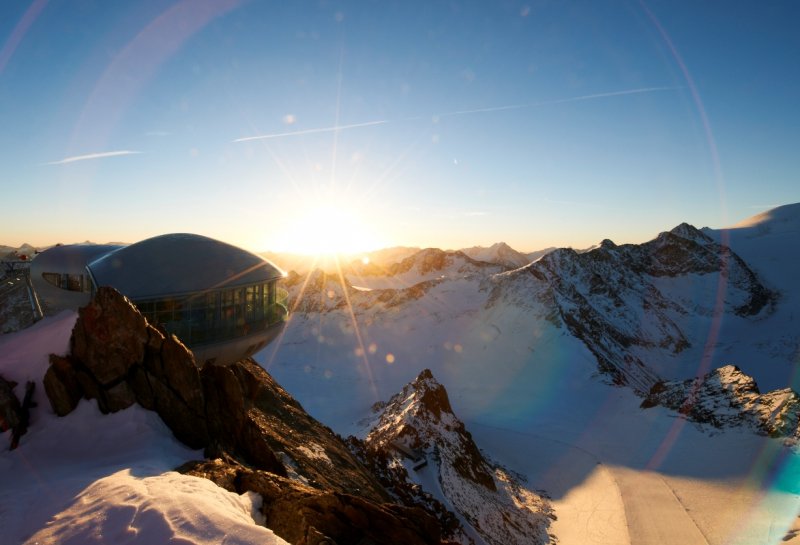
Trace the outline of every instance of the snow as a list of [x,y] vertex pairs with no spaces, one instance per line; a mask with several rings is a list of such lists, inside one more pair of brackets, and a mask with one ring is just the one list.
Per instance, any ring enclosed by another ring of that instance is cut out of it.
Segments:
[[768,288],[779,291],[779,299],[774,313],[752,324],[737,322],[721,324],[720,341],[714,353],[715,362],[736,364],[747,374],[754,377],[762,391],[766,391],[791,386],[796,390],[800,390],[800,377],[796,376],[795,366],[800,356],[800,285],[797,281],[800,276],[800,226],[800,203],[776,208],[743,221],[731,228],[718,230],[704,229],[704,233],[717,241],[730,246],[759,276]]
[[81,401],[74,412],[62,419],[53,414],[41,383],[51,353],[65,354],[76,313],[67,312],[46,319],[23,331],[0,336],[0,375],[19,383],[16,390],[18,397],[27,379],[37,382],[35,398],[39,405],[31,411],[31,426],[16,450],[7,451],[10,431],[0,435],[0,523],[2,543],[129,544],[175,543],[180,544],[285,544],[267,528],[254,524],[254,514],[261,500],[252,495],[240,496],[225,490],[204,479],[179,474],[171,470],[187,461],[202,458],[202,452],[190,450],[178,442],[156,414],[136,406],[114,414],[102,415],[93,401]]
[[298,449],[306,456],[311,459],[315,459],[320,460],[326,463],[333,468],[333,464],[322,446],[314,442],[310,442],[307,446],[300,446]]
[[202,478],[188,477],[172,472],[146,477],[134,474],[132,469],[124,469],[95,481],[83,490],[62,510],[54,515],[48,523],[28,539],[29,543],[98,544],[106,543],[125,544],[179,543],[183,544],[198,543],[241,545],[256,543],[273,544],[285,543],[266,529],[253,524],[253,502],[250,497],[233,494]]

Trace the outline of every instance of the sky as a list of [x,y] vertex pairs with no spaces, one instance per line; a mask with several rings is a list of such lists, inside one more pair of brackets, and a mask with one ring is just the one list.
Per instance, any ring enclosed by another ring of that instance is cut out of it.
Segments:
[[407,1],[170,1],[128,2],[38,0],[0,3],[0,245],[135,241],[167,232],[195,232],[257,251],[358,251],[396,245],[455,248],[504,242],[523,252],[554,246],[588,247],[607,237],[617,242],[642,242],[685,221],[700,227],[730,225],[774,206],[800,201],[800,107],[800,34],[796,30],[800,4],[789,0],[711,2],[651,0],[416,2]]

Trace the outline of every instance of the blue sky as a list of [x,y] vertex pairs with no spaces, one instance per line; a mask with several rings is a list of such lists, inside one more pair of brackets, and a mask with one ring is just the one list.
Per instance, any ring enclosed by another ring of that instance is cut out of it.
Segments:
[[780,204],[799,201],[800,144],[800,34],[796,30],[800,7],[796,2],[587,1],[583,2],[234,2],[33,1],[0,3],[0,179],[4,204],[0,224],[0,244],[137,240],[166,232],[197,232],[256,250],[302,250],[310,236],[330,245],[355,234],[353,244],[460,247],[504,241],[526,252],[551,245],[585,247],[607,237],[619,242],[640,242],[681,222],[721,227]]

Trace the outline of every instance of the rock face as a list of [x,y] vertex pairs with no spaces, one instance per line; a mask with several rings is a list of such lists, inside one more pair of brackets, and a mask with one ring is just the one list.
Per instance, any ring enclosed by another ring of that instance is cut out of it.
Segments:
[[[100,288],[92,303],[80,310],[71,340],[71,353],[65,357],[53,356],[43,383],[53,410],[61,416],[70,413],[82,398],[96,399],[102,412],[115,412],[136,403],[157,412],[178,439],[193,448],[205,448],[206,455],[220,460],[193,464],[192,473],[208,477],[231,490],[259,492],[264,498],[263,511],[272,530],[285,539],[300,545],[376,543],[438,544],[440,532],[438,520],[419,509],[411,509],[392,504],[392,499],[373,474],[358,461],[341,438],[315,420],[253,360],[246,359],[227,366],[196,366],[192,353],[175,337],[166,337],[148,323],[128,300],[111,288]],[[396,537],[396,541],[381,540],[383,534]]]
[[570,249],[555,250],[527,267],[494,277],[488,305],[508,303],[525,305],[532,301],[551,311],[548,318],[558,324],[563,324],[593,352],[602,371],[608,373],[616,383],[629,385],[643,395],[660,379],[648,364],[647,357],[655,351],[671,357],[690,347],[690,339],[679,325],[685,316],[709,316],[722,312],[746,318],[768,311],[776,296],[761,284],[753,271],[734,253],[690,225],[684,223],[648,242],[638,245],[617,245],[607,239],[597,248],[582,254]]
[[800,421],[800,398],[797,393],[788,388],[761,394],[753,378],[742,373],[736,366],[727,365],[701,377],[685,381],[659,382],[652,387],[649,394],[641,406],[645,408],[661,405],[677,411],[692,421],[720,428],[740,426],[747,426],[764,435],[789,438],[796,441],[800,436],[798,425]]
[[[494,545],[548,543],[547,532],[551,507],[541,496],[525,488],[520,478],[498,466],[490,464],[483,456],[461,421],[453,414],[446,391],[433,377],[430,370],[426,370],[383,406],[377,407],[378,415],[364,441],[367,457],[380,467],[378,471],[388,481],[394,480],[397,484],[390,488],[400,495],[414,490],[413,484],[425,486],[433,478],[437,479],[441,491],[425,490],[430,496],[438,496],[446,509],[452,509],[487,543]],[[444,526],[452,533],[446,537],[463,543],[471,543],[470,531],[443,518]],[[437,504],[423,494],[418,494],[422,503]]]
[[261,510],[267,526],[284,539],[296,545],[361,544],[375,543],[419,545],[441,543],[439,526],[436,519],[420,508],[411,508],[389,503],[378,504],[357,496],[330,491],[320,491],[297,481],[281,477],[269,472],[251,469],[230,461],[218,460],[202,462],[191,462],[179,468],[180,472],[209,479],[225,489],[241,494],[247,491],[257,492],[265,499]]

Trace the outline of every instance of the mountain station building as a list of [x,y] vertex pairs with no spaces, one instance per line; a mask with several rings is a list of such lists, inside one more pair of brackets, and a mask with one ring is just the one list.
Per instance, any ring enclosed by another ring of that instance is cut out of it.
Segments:
[[258,352],[277,336],[288,316],[285,291],[276,284],[286,274],[264,258],[229,244],[196,234],[165,234],[126,246],[85,244],[56,246],[43,252],[32,261],[30,271],[32,283],[40,302],[50,313],[65,309],[76,309],[86,304],[99,286],[110,286],[129,298],[150,323],[168,334],[174,334],[193,351],[198,365],[231,363]]

